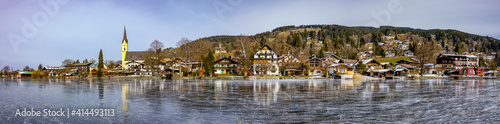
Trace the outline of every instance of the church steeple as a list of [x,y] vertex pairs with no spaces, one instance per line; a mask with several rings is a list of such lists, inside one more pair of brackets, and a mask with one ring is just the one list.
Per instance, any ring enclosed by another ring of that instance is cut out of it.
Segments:
[[126,28],[124,25],[124,33],[122,41],[122,69],[126,70],[125,69],[125,60],[126,54],[128,50],[128,41],[126,33]]
[[124,25],[124,33],[122,41],[122,44],[124,42],[128,44],[128,41],[126,33],[126,28]]

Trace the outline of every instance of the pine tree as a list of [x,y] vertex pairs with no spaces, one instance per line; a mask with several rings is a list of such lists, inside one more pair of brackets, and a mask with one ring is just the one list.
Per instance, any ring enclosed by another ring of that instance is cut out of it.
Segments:
[[366,70],[366,66],[360,61],[359,62],[356,66],[356,69],[355,70],[360,73],[364,72]]
[[365,44],[365,42],[364,38],[361,38],[360,42],[360,46]]
[[210,50],[208,54],[205,58],[204,61],[205,67],[204,67],[206,71],[205,72],[206,74],[211,75],[213,74],[215,68],[214,65],[215,57],[214,57],[212,52]]
[[267,41],[264,36],[262,36],[260,41],[260,45],[263,46],[265,44],[266,44]]
[[310,44],[310,49],[309,47],[310,52],[309,50],[310,55],[313,55],[315,53],[312,51],[313,47],[312,49],[312,44]]
[[97,77],[99,77],[99,78],[103,76],[102,70],[103,66],[103,58],[102,49],[100,49],[99,55],[98,60],[99,58],[98,62],[98,66]]
[[319,57],[324,57],[324,54],[323,51],[324,53],[323,49],[320,49],[319,53]]
[[78,59],[77,60],[75,63],[80,63]]

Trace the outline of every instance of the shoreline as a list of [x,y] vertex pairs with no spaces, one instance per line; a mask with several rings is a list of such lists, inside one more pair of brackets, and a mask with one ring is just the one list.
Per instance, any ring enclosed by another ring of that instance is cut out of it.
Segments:
[[[335,80],[334,78],[330,78],[315,76],[250,76],[246,77],[242,76],[233,76],[211,77],[189,76],[185,76],[187,77],[172,77],[172,79],[167,79],[168,80],[255,80],[278,79],[278,80],[285,79],[299,79],[318,80],[316,79],[325,80]],[[437,79],[461,80],[468,80],[491,79],[500,79],[500,76],[492,77],[470,76],[460,76],[459,79],[452,79],[448,77],[414,77],[412,78],[408,77],[392,79],[386,79],[382,77],[375,77],[363,76],[361,80],[420,80]],[[165,79],[165,78],[160,77],[148,76],[114,76],[112,77],[101,77],[101,79]],[[97,79],[97,77],[67,77],[61,78],[63,77],[51,78],[33,78],[27,77],[25,78],[0,78],[1,79],[5,80],[6,79],[38,79]],[[359,80],[361,79],[354,79],[350,78],[352,79],[341,79],[344,80]]]

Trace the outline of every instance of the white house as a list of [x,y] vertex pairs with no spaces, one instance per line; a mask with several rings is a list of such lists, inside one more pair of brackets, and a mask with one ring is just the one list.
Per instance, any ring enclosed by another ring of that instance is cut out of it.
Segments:
[[258,51],[253,55],[253,67],[252,65],[253,74],[258,75],[279,75],[279,68],[277,63],[278,59],[278,54],[273,51],[268,45],[264,45],[264,46],[259,47]]

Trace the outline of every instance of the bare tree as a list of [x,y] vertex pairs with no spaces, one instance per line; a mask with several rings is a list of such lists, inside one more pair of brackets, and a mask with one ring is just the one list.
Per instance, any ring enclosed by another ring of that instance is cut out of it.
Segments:
[[[163,50],[164,44],[157,40],[155,40],[150,44],[150,48],[146,52],[144,56],[146,57],[145,60],[145,64],[149,65],[152,70],[153,68],[153,75],[160,72],[159,71],[159,67],[161,64],[161,58],[162,60],[165,56],[165,52],[163,52]],[[155,72],[156,70],[156,73]]]
[[[62,66],[65,66],[69,64],[73,64],[75,62],[71,59],[64,59],[66,60],[62,61]],[[94,61],[95,61],[95,60],[94,59]]]
[[109,70],[114,70],[114,67],[118,64],[122,64],[120,63],[122,62],[118,63],[118,61],[116,61],[116,62],[112,60],[106,60],[105,63],[107,66]]
[[25,66],[23,69],[23,71],[32,71],[32,70],[29,66]]
[[8,73],[10,70],[10,66],[4,66],[4,68],[0,71],[4,74],[2,75],[8,75]]
[[192,41],[187,38],[184,37],[183,39],[182,37],[180,41],[176,43],[176,46],[181,49],[181,52],[179,54],[183,57],[187,58],[188,61],[191,61],[191,54],[193,49],[192,48],[194,44],[191,44]]
[[92,59],[88,62],[92,63],[96,63],[96,60],[94,59]]
[[241,70],[238,71],[242,71],[244,76],[248,76],[248,74],[249,68],[252,62],[252,53],[251,53],[253,49],[252,48],[253,45],[252,44],[250,37],[242,35],[240,35],[236,37],[237,47],[235,48],[239,49],[236,51],[237,55],[237,57],[242,66]]
[[415,55],[418,61],[420,69],[421,69],[420,71],[421,73],[419,74],[423,75],[424,69],[424,64],[427,62],[431,62],[435,59],[437,55],[435,55],[440,53],[435,51],[437,51],[440,49],[436,48],[436,45],[431,45],[433,44],[432,42],[434,41],[430,41],[428,42],[422,42],[421,45],[417,46],[417,49]]

